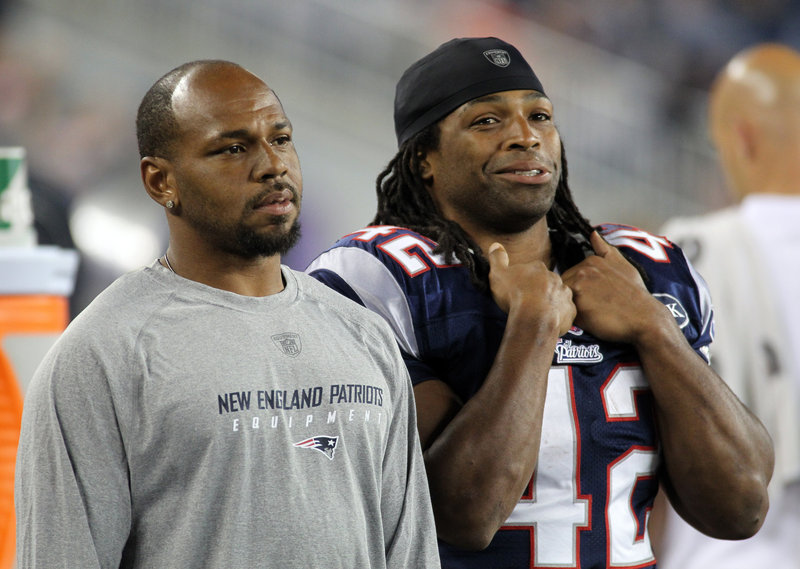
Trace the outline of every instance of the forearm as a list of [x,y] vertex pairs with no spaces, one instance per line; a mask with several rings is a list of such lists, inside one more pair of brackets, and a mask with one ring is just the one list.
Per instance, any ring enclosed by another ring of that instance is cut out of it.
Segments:
[[651,328],[636,344],[644,371],[653,392],[665,463],[666,485],[676,509],[698,529],[712,536],[730,539],[748,537],[760,527],[768,506],[766,487],[772,474],[773,454],[771,441],[761,422],[740,402],[724,382],[690,346],[678,328],[670,320],[667,324]]
[[543,321],[533,321],[510,317],[504,337],[491,369],[482,387],[459,411],[426,452],[425,457],[439,536],[446,541],[469,549],[480,549],[486,546],[514,508],[530,479],[537,461],[548,372],[558,335],[554,327]]

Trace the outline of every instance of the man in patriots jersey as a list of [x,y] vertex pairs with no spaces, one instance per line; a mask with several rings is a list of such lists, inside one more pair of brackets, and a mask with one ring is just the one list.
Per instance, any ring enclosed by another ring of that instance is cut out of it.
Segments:
[[678,511],[697,528],[716,537],[741,538],[757,532],[768,506],[766,487],[772,472],[773,450],[766,431],[709,367],[705,352],[712,339],[712,316],[705,285],[676,246],[667,240],[621,224],[591,227],[572,201],[561,139],[553,121],[553,107],[536,76],[515,47],[495,38],[461,38],[446,43],[412,65],[397,84],[394,122],[400,150],[378,179],[378,210],[372,225],[347,236],[309,265],[308,273],[383,316],[393,328],[414,382],[418,418],[444,568],[640,568],[656,566],[647,532],[648,513],[660,481]]

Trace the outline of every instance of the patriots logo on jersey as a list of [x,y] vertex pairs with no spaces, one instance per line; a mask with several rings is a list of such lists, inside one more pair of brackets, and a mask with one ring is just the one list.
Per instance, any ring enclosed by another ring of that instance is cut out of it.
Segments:
[[579,344],[573,344],[572,340],[561,338],[558,341],[554,349],[557,363],[598,363],[603,361],[603,355],[598,344],[591,344],[587,345]]
[[336,447],[338,443],[338,436],[315,436],[293,444],[293,446],[301,448],[314,449],[326,455],[329,460],[333,460]]

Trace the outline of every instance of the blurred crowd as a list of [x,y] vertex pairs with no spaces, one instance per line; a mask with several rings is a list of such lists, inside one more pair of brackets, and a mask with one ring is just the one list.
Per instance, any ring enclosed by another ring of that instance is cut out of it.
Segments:
[[[141,95],[137,81],[152,81],[152,77],[139,69],[143,79],[134,73],[119,85],[102,81],[103,67],[85,63],[79,75],[64,60],[75,55],[59,49],[59,38],[50,36],[48,29],[36,31],[44,36],[38,40],[14,27],[16,13],[32,7],[22,0],[0,0],[0,145],[28,147],[31,188],[40,243],[82,248],[80,240],[69,227],[69,215],[82,195],[101,186],[126,188],[114,196],[121,217],[131,205],[117,196],[128,195],[134,206],[147,200],[143,192],[129,192],[130,187],[139,188],[134,158],[136,151],[132,128],[133,102]],[[522,18],[648,67],[667,79],[669,90],[663,93],[662,117],[664,127],[701,133],[703,116],[690,109],[688,93],[707,89],[712,76],[732,54],[751,43],[772,40],[800,47],[800,3],[787,0],[638,0],[501,0],[490,5],[502,8],[515,22]],[[72,309],[77,312],[127,266],[96,258],[82,249],[82,262]],[[121,51],[100,54],[111,69],[118,54],[125,55],[124,46],[115,46]],[[121,247],[116,252],[117,261],[140,263]],[[150,233],[158,235],[161,219],[154,219]],[[310,17],[312,2],[297,17]],[[350,10],[358,10],[358,2],[351,2]],[[88,45],[97,38],[85,37]]]
[[680,95],[688,88],[707,89],[712,78],[732,55],[746,46],[765,41],[779,42],[800,49],[800,3],[790,0],[640,0],[505,0],[508,9],[555,30],[645,65],[673,81],[674,89],[666,98],[664,106],[664,120],[683,126],[686,119],[692,115],[684,109],[685,98]]

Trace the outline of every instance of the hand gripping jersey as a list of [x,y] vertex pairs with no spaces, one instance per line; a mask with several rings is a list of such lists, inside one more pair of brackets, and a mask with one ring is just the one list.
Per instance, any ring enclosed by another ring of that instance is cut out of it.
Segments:
[[[510,517],[485,551],[471,553],[439,542],[443,568],[654,568],[655,562],[646,529],[648,516],[658,486],[657,471],[660,459],[650,392],[635,352],[629,345],[604,342],[574,326],[556,345],[549,374],[538,465],[528,487]],[[506,318],[488,292],[481,292],[471,283],[467,269],[459,264],[448,264],[433,252],[436,243],[412,231],[394,226],[372,226],[346,236],[308,266],[309,274],[383,316],[391,325],[404,354],[414,385],[438,377],[465,401],[479,389],[492,364],[503,334]],[[711,306],[705,283],[694,271],[678,247],[665,239],[628,226],[606,225],[599,228],[604,237],[644,270],[649,290],[670,309],[691,345],[706,359],[712,336]]]

